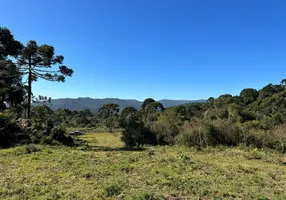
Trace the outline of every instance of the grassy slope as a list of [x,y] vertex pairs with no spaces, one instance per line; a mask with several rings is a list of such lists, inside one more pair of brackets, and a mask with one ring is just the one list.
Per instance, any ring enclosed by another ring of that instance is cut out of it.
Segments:
[[285,155],[272,152],[251,150],[252,151],[244,151],[237,148],[220,148],[198,151],[184,147],[148,147],[142,151],[130,151],[122,149],[123,145],[120,141],[119,134],[98,133],[81,136],[88,141],[89,147],[69,148],[64,147],[36,146],[40,151],[27,154],[25,146],[17,147],[0,151],[0,199],[109,199],[151,199],[164,197],[168,199],[207,199],[268,199],[286,199],[286,162]]

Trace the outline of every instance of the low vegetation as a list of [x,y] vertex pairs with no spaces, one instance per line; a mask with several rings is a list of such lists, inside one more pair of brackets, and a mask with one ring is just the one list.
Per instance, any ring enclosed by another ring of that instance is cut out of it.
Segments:
[[250,199],[286,199],[286,156],[275,151],[268,151],[242,147],[228,148],[221,146],[214,148],[206,148],[202,150],[180,146],[152,146],[136,149],[126,149],[121,141],[119,133],[90,133],[78,138],[87,142],[84,146],[72,147],[37,145],[24,145],[0,150],[0,199],[135,199],[141,200],[158,199]]

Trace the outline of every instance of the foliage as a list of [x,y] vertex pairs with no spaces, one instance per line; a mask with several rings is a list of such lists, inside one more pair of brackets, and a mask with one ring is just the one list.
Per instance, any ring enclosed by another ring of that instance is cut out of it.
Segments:
[[118,104],[114,104],[110,103],[111,104],[105,104],[100,108],[98,112],[99,112],[99,117],[103,120],[105,125],[109,130],[109,132],[113,132],[113,129],[117,126],[117,122],[119,110],[119,106]]
[[11,106],[15,107],[21,104],[24,100],[24,89],[22,86],[21,80],[22,76],[15,64],[12,62],[11,58],[16,57],[19,53],[22,48],[21,42],[16,41],[10,31],[6,28],[0,28],[0,111],[6,108]]
[[65,136],[66,132],[66,129],[65,129],[61,127],[56,127],[51,130],[51,134],[53,138],[54,139],[59,142],[67,146],[72,146],[74,145],[74,141],[72,137],[70,136]]
[[168,109],[158,117],[157,121],[154,122],[151,129],[156,135],[158,144],[165,144],[170,145],[175,143],[175,142],[174,138],[179,134],[181,123],[182,125],[182,121],[180,117],[180,113],[177,113],[175,109]]
[[[65,76],[72,76],[73,70],[68,68],[67,66],[63,65],[64,57],[61,55],[54,55],[54,47],[47,45],[38,45],[36,41],[31,40],[23,48],[17,58],[17,64],[19,68],[21,73],[28,76],[27,83],[28,81],[27,98],[27,109],[28,113],[27,114],[28,118],[30,118],[30,114],[32,97],[32,82],[40,78],[48,81],[52,81],[65,82]],[[52,68],[58,64],[58,69]]]
[[109,183],[109,185],[108,185],[104,188],[104,192],[105,196],[110,197],[114,196],[119,195],[122,190],[120,184],[115,182],[116,183]]
[[147,99],[143,101],[143,103],[141,107],[141,112],[143,123],[144,123],[146,127],[150,127],[153,121],[154,122],[156,120],[160,113],[160,112],[164,111],[164,109],[163,105],[159,102],[158,102],[151,98],[147,98]]
[[137,112],[137,110],[133,107],[126,107],[121,111],[119,119],[119,124],[123,129],[126,125],[126,117],[127,117],[132,114]]
[[240,98],[241,97],[244,104],[247,105],[253,102],[258,98],[259,94],[257,90],[250,88],[245,88],[247,89],[243,89],[240,94]]
[[144,125],[140,116],[139,112],[135,112],[137,113],[132,113],[127,116],[124,123],[126,124],[125,128],[122,133],[121,139],[125,144],[127,147],[140,146],[144,144],[157,144],[156,139],[156,135],[147,128]]
[[3,147],[7,147],[17,143],[20,136],[19,131],[20,133],[20,127],[14,122],[12,120],[10,116],[6,114],[2,113],[0,113],[0,148]]

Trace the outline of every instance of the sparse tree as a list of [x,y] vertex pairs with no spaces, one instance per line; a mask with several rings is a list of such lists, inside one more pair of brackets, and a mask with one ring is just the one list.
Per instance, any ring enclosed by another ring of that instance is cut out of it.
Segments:
[[110,132],[113,132],[113,130],[116,126],[117,119],[118,117],[119,109],[119,105],[117,104],[110,103],[108,104],[104,104],[99,110],[99,115],[101,119],[103,119],[104,122],[106,127],[108,128]]
[[[28,81],[27,98],[27,117],[30,118],[31,105],[32,97],[32,82],[37,80],[38,78],[43,79],[49,81],[53,81],[64,82],[66,76],[72,76],[73,70],[64,65],[63,66],[64,57],[60,55],[56,56],[54,52],[54,47],[48,45],[44,45],[38,46],[37,41],[29,41],[26,46],[22,49],[20,54],[17,58],[17,63],[21,73],[28,76],[27,83]],[[55,69],[56,65],[59,68]]]
[[51,104],[51,97],[49,97],[40,95],[36,97],[34,96],[32,96],[32,100],[33,98],[32,102],[35,104],[39,104],[43,105],[43,106],[47,104]]

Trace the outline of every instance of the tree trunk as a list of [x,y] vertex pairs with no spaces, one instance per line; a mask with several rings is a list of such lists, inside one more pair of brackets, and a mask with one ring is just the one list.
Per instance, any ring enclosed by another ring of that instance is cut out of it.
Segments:
[[29,58],[29,67],[28,82],[28,95],[27,110],[27,118],[30,119],[31,105],[31,100],[32,88],[31,84],[32,86],[32,73],[31,69],[32,71],[31,66],[31,58]]
[[4,109],[4,100],[5,98],[3,93],[2,95],[0,105],[0,111],[3,111]]

